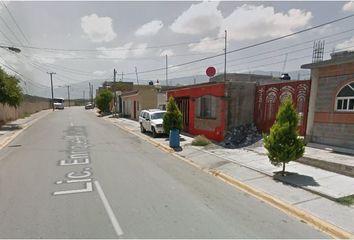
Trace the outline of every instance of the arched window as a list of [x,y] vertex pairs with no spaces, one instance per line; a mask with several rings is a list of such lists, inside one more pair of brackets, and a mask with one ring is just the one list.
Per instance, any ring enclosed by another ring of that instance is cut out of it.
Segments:
[[354,82],[352,82],[343,87],[339,92],[336,97],[336,110],[339,111],[349,111],[354,112]]

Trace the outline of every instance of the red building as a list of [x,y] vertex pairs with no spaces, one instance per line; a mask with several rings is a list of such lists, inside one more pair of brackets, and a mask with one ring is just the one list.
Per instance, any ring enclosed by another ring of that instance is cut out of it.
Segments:
[[173,96],[177,104],[183,115],[183,130],[194,135],[203,135],[210,139],[218,141],[222,141],[224,136],[225,126],[225,113],[226,105],[224,97],[225,95],[225,83],[218,83],[208,83],[193,85],[174,89],[168,91],[168,97]]

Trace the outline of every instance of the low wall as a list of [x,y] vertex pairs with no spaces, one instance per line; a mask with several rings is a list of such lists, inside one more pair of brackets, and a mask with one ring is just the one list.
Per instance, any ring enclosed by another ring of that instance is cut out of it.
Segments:
[[11,107],[7,105],[0,104],[0,125],[5,123],[9,121],[15,120],[22,117],[25,117],[26,115],[41,111],[42,110],[51,108],[50,107],[50,103],[48,99],[44,98],[37,97],[25,95],[24,100],[18,108]]

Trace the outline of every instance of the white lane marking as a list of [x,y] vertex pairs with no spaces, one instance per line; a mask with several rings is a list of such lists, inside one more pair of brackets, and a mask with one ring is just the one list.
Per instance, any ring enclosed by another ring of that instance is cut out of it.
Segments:
[[[53,193],[53,195],[57,195],[72,194],[78,193],[91,192],[93,191],[92,182],[86,182],[86,188],[82,189],[73,190],[63,191],[58,191]],[[61,184],[63,183],[58,183]]]
[[96,180],[95,179],[94,183],[101,199],[105,208],[106,211],[110,219],[114,229],[118,237],[122,236],[123,234],[123,232],[114,214],[106,197],[98,181]]

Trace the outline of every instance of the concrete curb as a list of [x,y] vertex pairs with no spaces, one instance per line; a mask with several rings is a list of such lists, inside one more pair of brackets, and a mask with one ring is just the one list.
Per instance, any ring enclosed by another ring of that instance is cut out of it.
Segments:
[[310,166],[311,166],[319,168],[325,170],[348,176],[354,178],[354,166],[348,166],[333,162],[326,161],[304,156],[296,161]]
[[43,118],[51,113],[49,110],[49,112],[37,118],[33,119],[28,122],[22,125],[25,125],[20,129],[14,133],[7,137],[1,142],[0,143],[0,150],[4,148],[6,146],[11,142],[19,135],[25,130],[29,127],[31,126],[37,121]]
[[299,209],[278,199],[273,197],[250,186],[230,176],[220,172],[213,169],[207,169],[200,166],[189,159],[181,156],[178,154],[171,148],[151,139],[145,138],[133,132],[129,129],[125,127],[118,124],[112,123],[116,126],[127,132],[136,136],[148,142],[162,150],[171,154],[181,160],[189,164],[206,173],[210,174],[227,183],[250,195],[251,195],[284,212],[305,222],[334,238],[343,239],[353,239],[354,235],[342,229],[337,227],[314,216],[309,213]]

